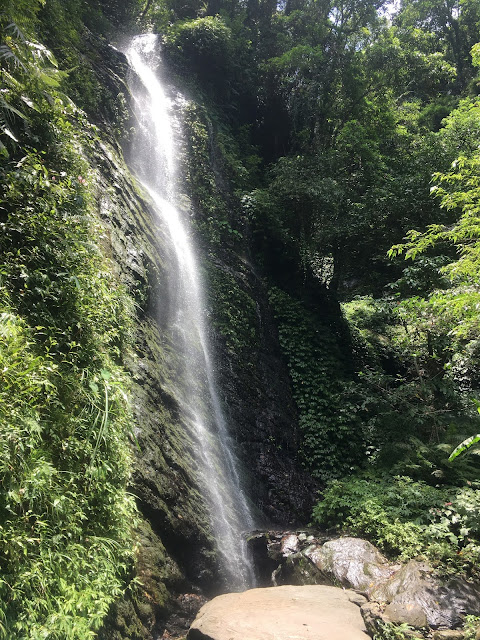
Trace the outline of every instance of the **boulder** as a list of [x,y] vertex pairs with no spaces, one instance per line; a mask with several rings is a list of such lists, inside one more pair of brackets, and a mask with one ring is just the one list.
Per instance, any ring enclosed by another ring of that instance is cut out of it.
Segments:
[[[379,603],[373,602],[369,602],[361,605],[361,613],[368,633],[373,637],[385,637],[385,627],[394,624],[394,621],[384,612],[382,607]],[[423,634],[413,629],[402,629],[402,636],[407,639],[417,639],[421,640],[425,638]]]
[[293,638],[297,640],[366,640],[366,631],[358,604],[366,601],[353,592],[329,586],[317,585],[309,586],[284,586],[272,588],[254,589],[240,593],[231,593],[219,596],[202,607],[187,636],[187,640],[289,640]]
[[[402,611],[422,609],[425,613],[428,625],[435,629],[440,627],[453,628],[460,625],[465,614],[480,615],[480,589],[478,584],[472,584],[463,580],[455,579],[443,584],[434,575],[433,570],[428,564],[412,560],[398,570],[385,582],[379,584],[369,592],[369,598],[374,601],[390,603],[396,607],[398,612]],[[397,617],[399,622],[410,623],[407,615],[402,618],[399,613]]]
[[423,608],[417,604],[401,604],[391,603],[385,607],[385,614],[393,623],[400,624],[407,624],[412,627],[421,629],[427,627],[427,620],[425,612]]
[[384,556],[369,542],[361,539],[349,537],[344,537],[326,542],[321,546],[313,545],[304,551],[304,555],[308,557],[321,573],[329,578],[332,584],[336,584],[368,593],[379,583],[387,580],[398,567],[389,564]]
[[422,589],[433,591],[434,587],[434,583],[431,577],[431,568],[425,563],[412,560],[405,565],[401,567],[396,571],[386,580],[378,583],[369,591],[369,598],[374,601],[383,602],[391,602],[402,594],[413,594]]

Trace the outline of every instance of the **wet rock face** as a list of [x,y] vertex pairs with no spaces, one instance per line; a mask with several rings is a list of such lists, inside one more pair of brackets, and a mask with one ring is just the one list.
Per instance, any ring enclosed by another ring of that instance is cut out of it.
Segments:
[[136,302],[135,341],[125,363],[130,372],[133,403],[132,447],[134,460],[131,491],[135,494],[143,520],[137,533],[139,545],[136,570],[143,585],[132,598],[128,596],[115,604],[99,637],[103,640],[151,640],[173,613],[177,629],[182,621],[185,632],[195,613],[175,598],[180,593],[194,593],[198,588],[212,583],[215,567],[214,545],[210,535],[206,508],[196,488],[196,467],[193,461],[192,446],[186,427],[182,422],[177,399],[170,381],[165,352],[169,347],[162,321],[161,307],[165,308],[168,298],[166,271],[169,257],[166,245],[145,200],[124,164],[119,150],[105,142],[96,142],[89,151],[97,171],[98,204],[99,216],[104,223],[103,249],[112,259],[118,278],[128,289]]
[[216,377],[227,422],[244,468],[243,478],[245,490],[257,511],[256,526],[293,526],[309,520],[316,495],[316,487],[299,462],[300,437],[297,410],[293,398],[288,368],[280,347],[277,328],[269,303],[267,285],[253,257],[254,238],[243,206],[235,190],[230,156],[226,151],[225,130],[213,114],[201,104],[191,104],[185,110],[185,155],[178,173],[182,188],[194,205],[192,212],[198,245],[202,247],[205,275],[208,328],[216,357]]
[[[166,627],[179,633],[186,630],[195,613],[191,606],[201,590],[212,595],[218,594],[217,561],[206,508],[197,488],[197,471],[192,442],[181,416],[173,374],[175,353],[168,334],[169,304],[168,270],[172,257],[165,233],[123,161],[122,152],[109,136],[109,114],[102,115],[102,141],[93,140],[88,152],[91,163],[96,168],[98,216],[104,224],[103,247],[119,280],[129,291],[135,302],[135,343],[125,362],[131,374],[133,403],[132,448],[134,459],[132,489],[144,521],[140,528],[138,570],[144,586],[132,601],[128,597],[113,607],[108,623],[99,636],[104,640],[148,639],[159,636]],[[284,523],[308,517],[314,496],[313,487],[307,476],[298,471],[295,459],[298,447],[295,410],[289,387],[288,374],[279,354],[274,325],[269,313],[264,288],[251,266],[234,251],[227,251],[210,261],[215,273],[228,274],[235,287],[254,308],[257,339],[242,355],[230,350],[219,332],[212,335],[219,358],[218,378],[231,432],[247,472],[246,485],[261,518]],[[127,69],[124,56],[109,47],[102,74],[116,73],[110,84],[115,90],[125,89],[123,77]],[[193,594],[190,602],[179,599],[181,593]]]
[[240,325],[247,326],[253,337],[233,344],[224,336],[238,329],[220,322],[212,322],[213,340],[216,347],[218,372],[217,378],[224,402],[226,418],[237,445],[237,453],[244,466],[246,491],[257,510],[258,526],[293,526],[309,520],[315,499],[316,487],[310,476],[303,471],[298,461],[299,439],[298,418],[292,394],[288,371],[279,347],[276,327],[268,303],[266,287],[250,262],[241,256],[237,248],[228,249],[217,249],[209,271],[212,275],[209,285],[212,302],[212,316],[226,317],[231,313],[238,316],[236,322]]
[[183,637],[191,624],[192,620],[195,618],[202,606],[206,605],[207,599],[199,594],[185,593],[177,597],[173,604],[173,610],[170,615],[163,634],[160,640],[168,640],[171,638],[176,638]]
[[168,305],[167,268],[169,259],[168,244],[154,216],[116,150],[102,141],[96,148],[94,158],[98,172],[98,194],[99,214],[105,223],[105,249],[112,258],[120,279],[136,299],[135,342],[126,362],[131,375],[134,418],[132,449],[134,456],[133,487],[140,510],[163,543],[190,580],[207,582],[209,577],[205,575],[211,562],[213,543],[208,533],[208,518],[205,506],[196,488],[196,467],[192,453],[193,444],[182,421],[174,386],[170,380],[171,365],[167,364],[166,352],[170,346],[160,310]]

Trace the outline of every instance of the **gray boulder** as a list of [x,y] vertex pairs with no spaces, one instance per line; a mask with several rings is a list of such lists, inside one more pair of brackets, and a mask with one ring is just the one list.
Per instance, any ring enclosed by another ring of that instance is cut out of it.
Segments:
[[[421,608],[424,612],[429,626],[435,629],[440,627],[451,628],[461,625],[464,614],[480,615],[480,588],[478,584],[471,584],[464,580],[454,579],[443,585],[434,574],[433,570],[428,564],[412,560],[395,572],[387,581],[380,583],[369,592],[369,598],[374,601],[391,603],[397,607],[399,611],[407,607],[411,610]],[[406,617],[399,621],[410,623]]]
[[385,557],[370,543],[361,539],[349,537],[342,537],[325,543],[321,546],[312,545],[303,552],[324,576],[328,577],[332,583],[369,593],[376,585],[389,579],[399,566],[389,565]]

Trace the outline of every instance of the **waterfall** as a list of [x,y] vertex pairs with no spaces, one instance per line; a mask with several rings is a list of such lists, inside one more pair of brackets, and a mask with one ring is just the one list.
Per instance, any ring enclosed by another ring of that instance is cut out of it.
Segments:
[[211,530],[215,540],[224,580],[230,589],[241,590],[254,585],[253,572],[242,533],[255,527],[239,477],[239,468],[219,397],[205,319],[203,288],[197,254],[191,234],[188,217],[177,204],[178,196],[176,185],[176,158],[178,154],[178,101],[169,99],[162,84],[158,38],[153,33],[134,37],[125,53],[134,72],[130,74],[129,87],[134,100],[137,124],[132,145],[131,164],[136,175],[150,195],[160,224],[167,230],[174,258],[169,277],[169,327],[177,357],[182,363],[178,373],[176,394],[180,399],[184,422],[188,425],[194,443],[199,473],[198,484],[210,514]]

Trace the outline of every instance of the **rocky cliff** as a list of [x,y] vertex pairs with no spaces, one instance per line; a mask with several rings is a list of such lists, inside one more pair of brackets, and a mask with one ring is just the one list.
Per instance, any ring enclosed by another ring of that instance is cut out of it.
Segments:
[[[102,635],[105,639],[150,638],[166,629],[178,630],[202,602],[200,593],[216,593],[216,559],[204,502],[197,488],[193,446],[182,418],[168,361],[173,351],[166,329],[170,249],[163,229],[123,159],[128,153],[128,135],[123,135],[123,149],[114,141],[119,122],[110,122],[108,113],[102,113],[101,134],[89,150],[90,160],[96,169],[98,214],[105,228],[105,250],[113,260],[119,281],[126,284],[137,305],[134,348],[127,361],[131,375],[134,412],[132,451],[135,459],[132,486],[142,518],[138,532],[137,575],[140,583],[112,610]],[[268,303],[265,284],[252,263],[248,225],[236,214],[238,210],[226,173],[218,132],[207,110],[190,98],[185,105],[184,149],[185,201],[189,206],[204,254],[203,261],[207,276],[211,336],[218,362],[217,376],[228,422],[244,468],[245,484],[259,523],[290,524],[308,517],[312,494],[312,483],[297,467],[298,440],[297,419],[287,371],[279,349],[275,325]],[[124,56],[113,48],[91,38],[102,61],[94,69],[117,103],[128,106],[129,98],[125,80],[128,69]],[[193,176],[197,153],[204,154],[201,172]],[[216,206],[205,213],[205,187]],[[225,215],[229,221],[226,233],[214,234]],[[124,134],[134,122],[123,114]]]

